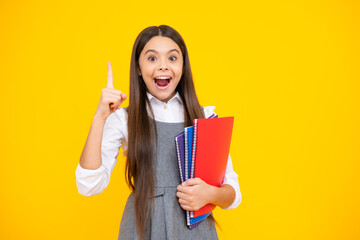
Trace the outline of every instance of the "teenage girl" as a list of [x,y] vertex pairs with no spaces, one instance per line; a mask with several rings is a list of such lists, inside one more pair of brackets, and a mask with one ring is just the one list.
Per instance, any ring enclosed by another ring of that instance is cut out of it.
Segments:
[[224,209],[236,208],[241,203],[241,194],[238,182],[238,175],[233,171],[232,162],[229,155],[224,181],[221,187],[215,187],[207,184],[199,178],[190,179],[181,184],[175,149],[174,136],[183,131],[184,127],[191,126],[195,118],[207,118],[213,114],[214,107],[200,107],[194,87],[187,49],[183,39],[177,31],[166,25],[147,27],[136,37],[131,56],[129,102],[129,107],[121,108],[121,104],[127,97],[122,91],[113,88],[112,67],[108,62],[108,75],[106,88],[102,89],[100,100],[76,171],[76,183],[80,194],[87,196],[99,194],[108,186],[111,174],[116,162],[120,147],[123,147],[126,164],[125,176],[128,185],[132,191],[127,201],[120,224],[119,239],[158,239],[218,239],[213,216],[211,215],[196,227],[190,230],[186,225],[186,219],[185,210],[194,211],[209,203],[215,204]]

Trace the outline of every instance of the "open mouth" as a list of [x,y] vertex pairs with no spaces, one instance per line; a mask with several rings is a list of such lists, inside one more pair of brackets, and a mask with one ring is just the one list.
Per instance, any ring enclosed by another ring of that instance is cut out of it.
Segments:
[[168,77],[155,77],[154,80],[156,87],[160,89],[166,89],[169,85],[172,78],[167,76]]

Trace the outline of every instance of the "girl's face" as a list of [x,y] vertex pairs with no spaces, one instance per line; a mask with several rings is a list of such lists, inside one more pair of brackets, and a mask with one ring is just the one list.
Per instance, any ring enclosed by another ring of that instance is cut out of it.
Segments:
[[140,54],[139,59],[140,73],[138,74],[143,76],[142,77],[150,94],[151,94],[158,99],[164,102],[168,102],[175,94],[175,90],[181,78],[183,69],[183,58],[182,53],[179,47],[171,38],[159,36],[155,36],[149,40]]

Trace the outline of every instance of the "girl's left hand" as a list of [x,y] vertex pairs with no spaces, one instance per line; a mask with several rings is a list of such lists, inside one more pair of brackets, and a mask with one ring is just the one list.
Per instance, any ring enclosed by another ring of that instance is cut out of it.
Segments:
[[178,191],[176,195],[179,198],[179,202],[181,206],[184,210],[193,211],[195,211],[199,209],[203,206],[211,202],[211,197],[214,190],[214,186],[208,184],[199,178],[192,178],[194,179],[189,179],[176,187]]

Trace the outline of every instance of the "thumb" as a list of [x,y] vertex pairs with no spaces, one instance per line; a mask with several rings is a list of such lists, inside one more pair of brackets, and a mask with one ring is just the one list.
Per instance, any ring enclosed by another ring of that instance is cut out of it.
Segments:
[[107,77],[107,83],[106,88],[113,88],[113,78],[112,67],[110,62],[108,62],[108,66]]
[[183,186],[189,186],[196,185],[201,183],[201,180],[198,178],[192,178],[194,179],[189,179],[182,183]]

